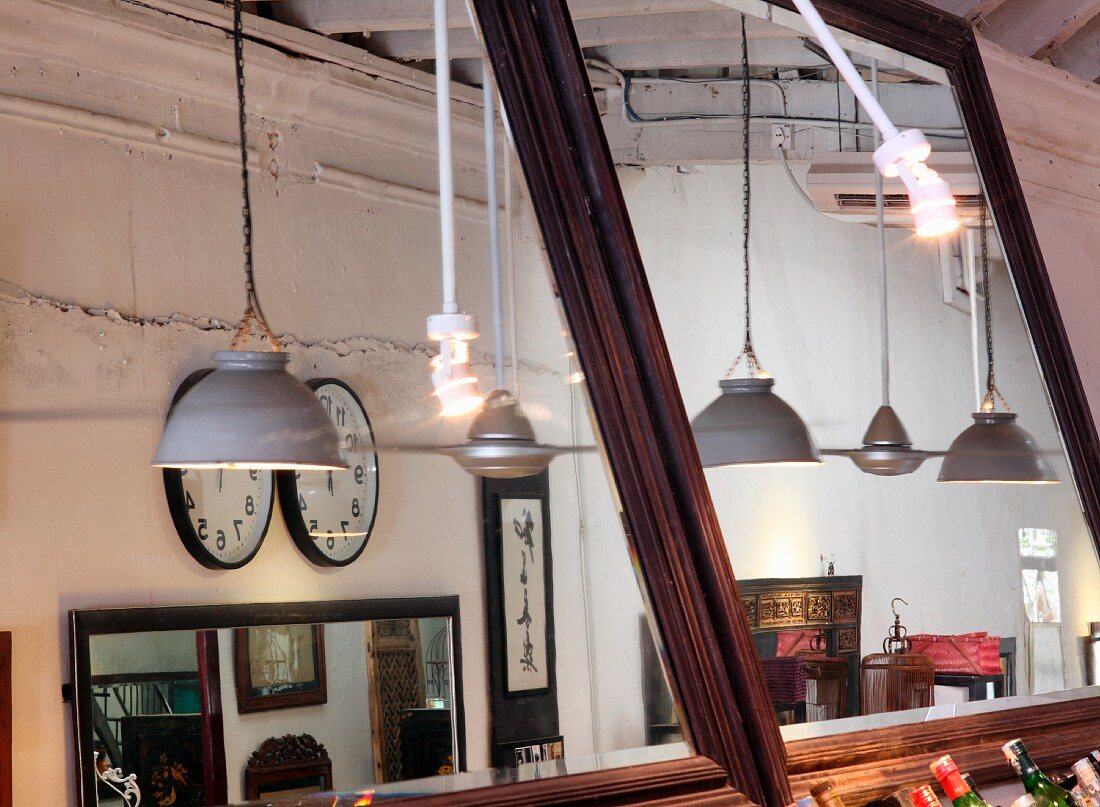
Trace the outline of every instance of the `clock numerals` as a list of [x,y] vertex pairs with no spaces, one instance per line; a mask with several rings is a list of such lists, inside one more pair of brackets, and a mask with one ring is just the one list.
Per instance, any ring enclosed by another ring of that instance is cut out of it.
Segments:
[[297,546],[312,562],[323,565],[345,565],[355,560],[366,546],[374,521],[377,493],[377,460],[373,433],[368,416],[354,392],[343,383],[331,378],[308,382],[341,437],[341,454],[348,463],[349,470],[330,471],[279,472],[277,476],[281,503],[286,521]]

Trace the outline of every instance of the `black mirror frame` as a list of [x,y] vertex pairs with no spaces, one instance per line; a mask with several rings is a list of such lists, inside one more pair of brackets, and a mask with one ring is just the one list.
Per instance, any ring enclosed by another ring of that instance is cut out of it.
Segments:
[[[683,719],[699,754],[720,764],[733,787],[753,802],[774,807],[791,803],[790,782],[802,796],[810,782],[833,775],[856,803],[890,791],[891,773],[901,780],[917,771],[933,749],[949,750],[974,770],[989,772],[1003,734],[1028,727],[1033,747],[1053,762],[1079,758],[1087,740],[1080,729],[1100,716],[1100,697],[1073,702],[1064,708],[1032,707],[988,715],[785,746],[781,740],[674,375],[565,0],[472,0],[491,60],[618,489],[629,543],[641,566]],[[914,0],[817,0],[827,23],[943,67],[951,78],[1067,450],[1087,521],[1095,540],[1100,531],[1100,442],[972,30],[964,20]],[[791,0],[774,0],[775,5],[794,11]]]
[[[165,631],[212,631],[242,627],[438,617],[450,617],[452,636],[452,673],[458,770],[465,770],[466,745],[462,672],[460,605],[458,596],[395,598],[301,602],[142,607],[75,610],[69,611],[69,639],[75,781],[79,806],[94,807],[98,804],[96,779],[90,766],[84,763],[93,757],[93,739],[91,689],[81,684],[91,681],[89,640],[94,635]],[[204,749],[205,791],[216,805],[226,803],[227,780],[222,733],[221,691],[202,691],[204,735],[212,739]],[[213,640],[199,645],[199,669],[219,670],[219,652],[215,633]]]

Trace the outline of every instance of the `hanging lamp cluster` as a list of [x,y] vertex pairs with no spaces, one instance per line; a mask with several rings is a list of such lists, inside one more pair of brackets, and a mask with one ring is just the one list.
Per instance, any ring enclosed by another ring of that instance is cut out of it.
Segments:
[[[755,353],[751,333],[750,236],[751,189],[750,151],[750,122],[751,88],[745,15],[741,14],[742,109],[743,113],[742,142],[743,169],[742,252],[744,271],[744,323],[743,346],[724,378],[719,381],[720,395],[691,421],[694,437],[703,467],[717,467],[741,465],[820,464],[821,458],[810,432],[795,410],[773,392],[774,380],[762,367]],[[735,373],[743,360],[749,377],[736,378]]]
[[[256,290],[253,265],[252,224],[249,182],[241,0],[233,0],[233,31],[242,190],[242,217],[245,275],[245,312],[232,341],[232,350],[213,353],[216,369],[191,388],[174,406],[165,427],[152,464],[164,468],[224,468],[318,470],[340,470],[349,467],[341,457],[336,430],[317,397],[305,385],[287,372],[288,356],[267,324]],[[269,343],[271,351],[245,351],[253,326]]]

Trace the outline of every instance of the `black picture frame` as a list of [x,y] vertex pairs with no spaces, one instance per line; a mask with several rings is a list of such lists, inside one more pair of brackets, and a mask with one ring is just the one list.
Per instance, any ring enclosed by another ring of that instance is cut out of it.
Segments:
[[[93,636],[175,630],[194,630],[213,640],[215,649],[218,629],[260,626],[354,622],[391,619],[446,617],[451,619],[453,700],[457,770],[466,771],[466,744],[462,664],[462,640],[459,596],[363,599],[297,602],[170,606],[70,610],[68,619],[70,692],[74,748],[71,760],[76,791],[76,805],[92,807],[97,804],[95,771],[89,761],[94,759],[94,712],[91,690],[91,664],[90,641]],[[212,763],[225,760],[220,705],[208,716],[212,725],[201,730],[208,774]],[[205,788],[212,793],[224,793],[226,788],[224,766]],[[211,664],[217,670],[218,662],[215,656]],[[214,682],[215,690],[220,689],[220,682]]]
[[[375,460],[374,476],[376,493],[367,529],[367,535],[362,544],[354,554],[343,560],[334,560],[318,549],[299,506],[299,496],[297,482],[297,472],[286,470],[275,471],[274,487],[277,488],[280,508],[285,525],[299,551],[313,564],[324,567],[345,567],[356,561],[366,549],[374,532],[381,492],[380,483],[380,464],[375,433],[366,408],[358,394],[345,382],[335,377],[318,377],[305,382],[307,387],[314,392],[324,385],[336,385],[345,390],[360,408],[374,450]],[[352,473],[348,470],[333,473]]]
[[[553,670],[555,661],[552,556],[550,537],[548,473],[518,480],[485,480],[488,521],[485,537],[486,576],[489,582],[488,613],[492,632],[499,640],[496,654],[490,653],[499,672],[502,691],[505,697],[513,698],[545,694],[553,690]],[[515,633],[523,617],[529,617],[526,627],[527,665],[538,677],[545,678],[545,685],[519,686],[512,677],[525,662],[517,656],[521,649],[510,645],[509,633]],[[505,574],[513,544],[523,562],[521,576]],[[519,503],[538,502],[538,513],[532,513],[530,508]],[[523,606],[517,617],[518,603],[522,596]],[[532,593],[534,601],[529,601],[528,590]]]
[[[559,732],[556,681],[556,647],[554,621],[552,535],[549,506],[549,471],[533,476],[515,479],[483,478],[481,487],[488,651],[491,716],[491,739],[494,766],[513,767],[513,761],[497,754],[507,744],[523,743],[533,738],[555,737]],[[503,503],[516,500],[538,501],[541,514],[541,552],[536,553],[535,561],[540,564],[544,589],[545,652],[545,686],[522,689],[509,686],[508,674],[509,664],[507,634],[509,620],[518,618],[506,612],[505,601],[506,592],[504,547],[505,529],[512,530],[512,524],[502,524]]]

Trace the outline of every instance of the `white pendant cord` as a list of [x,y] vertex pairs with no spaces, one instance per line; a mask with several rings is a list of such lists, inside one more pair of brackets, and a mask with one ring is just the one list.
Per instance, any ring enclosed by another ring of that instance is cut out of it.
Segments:
[[514,193],[512,175],[513,156],[510,138],[507,135],[507,118],[502,109],[506,134],[503,151],[504,165],[504,184],[505,202],[504,206],[505,226],[505,240],[506,259],[509,275],[508,291],[509,295],[509,308],[511,312],[509,333],[510,343],[512,386],[513,393],[518,399],[520,388],[519,369],[516,279],[514,253]]
[[899,132],[863,79],[861,75],[834,36],[810,0],[792,0],[795,6],[831,59],[836,68],[873,121],[885,140],[890,140],[897,136]]
[[482,58],[487,197],[487,215],[490,245],[491,283],[493,314],[493,334],[494,340],[496,389],[505,389],[503,311],[502,302],[499,218],[496,169],[495,110],[494,92],[488,59]]
[[[876,171],[876,236],[877,242],[880,296],[881,358],[882,405],[890,406],[890,376],[887,271],[886,266],[886,244],[884,214],[884,180],[880,172]],[[877,101],[879,95],[879,72],[877,59],[872,59],[871,64],[871,75],[873,94]],[[874,143],[877,149],[882,139],[879,131],[876,127]]]
[[436,103],[437,107],[438,157],[441,237],[443,312],[447,314],[458,313],[455,262],[455,232],[450,93],[451,89],[447,0],[435,0]]

